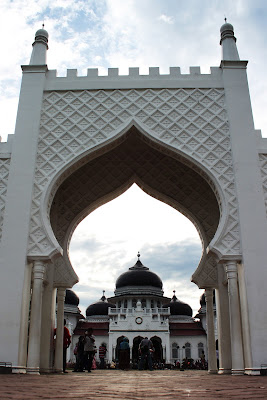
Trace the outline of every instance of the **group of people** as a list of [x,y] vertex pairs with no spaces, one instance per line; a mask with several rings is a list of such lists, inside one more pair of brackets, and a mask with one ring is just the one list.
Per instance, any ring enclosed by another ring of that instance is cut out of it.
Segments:
[[[80,336],[74,350],[74,353],[76,357],[76,363],[73,372],[82,372],[86,369],[89,373],[91,372],[93,363],[97,349],[95,345],[95,338],[92,332],[94,331],[90,328],[86,331],[84,336]],[[106,346],[103,342],[99,348],[100,368],[104,369],[104,362],[107,350]]]
[[[84,336],[80,336],[74,350],[74,353],[76,357],[76,363],[73,372],[84,372],[86,369],[89,373],[91,372],[97,351],[95,344],[95,339],[92,328],[90,328],[85,332]],[[152,371],[153,369],[153,354],[155,350],[152,341],[146,337],[140,341],[138,349],[139,359],[137,367],[140,370],[147,368]],[[130,368],[130,348],[128,339],[124,337],[119,346],[118,362],[118,367],[123,370],[126,370]],[[194,362],[194,360],[185,358],[181,363],[178,361],[174,363],[174,368],[183,369],[207,369],[204,351],[200,359]],[[67,349],[71,342],[71,334],[66,326],[66,322],[64,319],[63,357],[63,372],[66,373],[66,359]],[[100,362],[99,369],[105,369],[105,359],[107,351],[106,344],[102,343],[99,347],[99,356]],[[154,367],[160,369],[164,369],[164,363],[159,365],[155,365]],[[56,328],[54,334],[56,337]],[[115,363],[113,368],[116,368]]]
[[[142,339],[139,345],[138,352],[139,350],[140,359],[138,364],[138,368],[139,370],[143,370],[146,364],[148,366],[149,370],[153,371],[153,365],[152,354],[154,353],[154,349],[152,341],[146,337]],[[120,369],[125,370],[129,369],[130,363],[130,349],[128,340],[125,336],[123,339],[120,344],[119,351],[119,367]]]

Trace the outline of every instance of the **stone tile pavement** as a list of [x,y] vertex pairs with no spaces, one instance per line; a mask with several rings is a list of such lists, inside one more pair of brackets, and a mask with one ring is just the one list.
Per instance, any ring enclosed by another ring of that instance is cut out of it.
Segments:
[[13,400],[61,399],[120,400],[164,400],[203,399],[207,400],[228,399],[267,399],[267,376],[232,376],[210,375],[205,371],[178,371],[174,370],[154,371],[131,371],[109,370],[98,370],[91,373],[81,373],[55,374],[35,376],[31,375],[0,375],[0,399]]

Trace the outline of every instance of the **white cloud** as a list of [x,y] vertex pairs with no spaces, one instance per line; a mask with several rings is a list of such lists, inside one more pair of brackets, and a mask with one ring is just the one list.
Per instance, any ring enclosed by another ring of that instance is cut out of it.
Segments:
[[[106,296],[114,296],[115,282],[119,275],[135,264],[137,252],[140,251],[142,263],[159,275],[163,281],[166,296],[172,296],[172,290],[177,289],[177,295],[181,300],[189,303],[196,313],[199,306],[199,301],[200,292],[196,285],[190,282],[190,278],[197,266],[201,255],[201,246],[198,234],[192,223],[175,210],[165,204],[153,199],[142,191],[137,185],[133,185],[129,190],[119,197],[94,211],[78,226],[71,241],[70,250],[70,258],[74,268],[80,278],[80,282],[77,286],[77,294],[80,295],[79,288],[81,284],[83,300],[81,307],[84,312],[86,306],[100,298],[102,294],[102,290],[106,290]],[[88,289],[87,299],[84,291],[86,285]]]
[[163,14],[159,16],[158,19],[159,20],[164,22],[168,24],[173,24],[174,22],[174,18],[172,16],[168,16],[164,14]]

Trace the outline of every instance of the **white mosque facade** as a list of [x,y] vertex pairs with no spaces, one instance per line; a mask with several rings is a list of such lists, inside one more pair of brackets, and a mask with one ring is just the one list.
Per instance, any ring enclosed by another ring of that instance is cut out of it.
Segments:
[[[118,68],[109,68],[107,76],[98,76],[98,69],[89,68],[86,76],[79,76],[76,69],[68,69],[65,77],[57,76],[57,71],[48,68],[46,59],[48,48],[48,32],[40,28],[36,33],[29,64],[21,66],[23,72],[15,132],[6,143],[0,143],[0,353],[0,361],[11,364],[13,373],[62,372],[63,359],[64,302],[66,289],[70,289],[79,281],[69,259],[69,244],[73,233],[80,221],[98,207],[122,194],[134,183],[151,196],[169,205],[189,218],[198,230],[202,244],[202,257],[191,279],[201,289],[205,290],[209,373],[218,373],[214,329],[213,294],[215,289],[218,329],[219,374],[258,374],[267,362],[267,310],[266,306],[267,256],[267,141],[254,126],[246,71],[248,62],[239,58],[233,26],[226,22],[220,29],[221,58],[217,67],[211,67],[209,74],[201,73],[200,67],[190,67],[189,74],[182,74],[179,67],[171,67],[168,74],[161,74],[158,67],[149,68],[149,75],[141,75],[137,67],[129,68],[129,75],[120,75]],[[99,330],[106,323],[110,357],[119,335],[127,333],[132,346],[135,335],[143,334],[145,325],[153,327],[166,350],[166,359],[171,356],[171,344],[184,345],[173,334],[177,316],[159,311],[165,307],[156,307],[155,300],[165,301],[159,287],[146,294],[123,291],[123,286],[116,288],[115,296],[107,300],[117,306],[99,325]],[[56,296],[57,300],[57,337],[55,347],[55,361],[52,365]],[[118,302],[126,300],[127,307],[118,307]],[[147,300],[147,307],[142,307],[142,298]],[[194,326],[194,322],[183,322],[188,326]],[[137,300],[135,311],[131,301]]]
[[[168,365],[180,362],[185,358],[199,360],[203,352],[207,359],[207,343],[206,332],[201,321],[192,317],[192,310],[189,305],[177,299],[175,292],[172,299],[164,296],[162,281],[158,275],[142,264],[138,254],[138,259],[135,265],[119,276],[116,283],[115,295],[107,299],[104,294],[100,300],[88,306],[86,310],[86,319],[80,319],[76,324],[77,318],[69,312],[71,306],[65,303],[65,314],[67,323],[72,333],[72,343],[68,355],[69,360],[74,361],[73,349],[80,335],[83,335],[90,326],[96,339],[95,345],[97,349],[104,342],[108,350],[106,358],[109,363],[118,359],[118,347],[124,336],[128,339],[130,347],[130,357],[132,365],[136,365],[138,360],[138,347],[142,338],[148,337],[152,340],[155,351],[154,356],[155,362],[163,362]],[[68,291],[67,302],[74,302],[77,308],[78,303],[72,291]],[[96,358],[98,359],[98,352]]]

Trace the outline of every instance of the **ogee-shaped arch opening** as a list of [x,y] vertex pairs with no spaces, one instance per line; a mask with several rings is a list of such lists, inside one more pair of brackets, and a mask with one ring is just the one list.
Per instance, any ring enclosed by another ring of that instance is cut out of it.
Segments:
[[84,164],[65,179],[56,192],[50,211],[50,221],[55,236],[66,255],[72,234],[79,222],[96,208],[120,195],[135,182],[148,194],[172,206],[191,220],[198,229],[204,250],[213,238],[218,228],[220,217],[220,211],[218,201],[207,177],[204,172],[200,173],[190,164],[179,155],[150,140],[133,126],[112,149],[103,153]]

